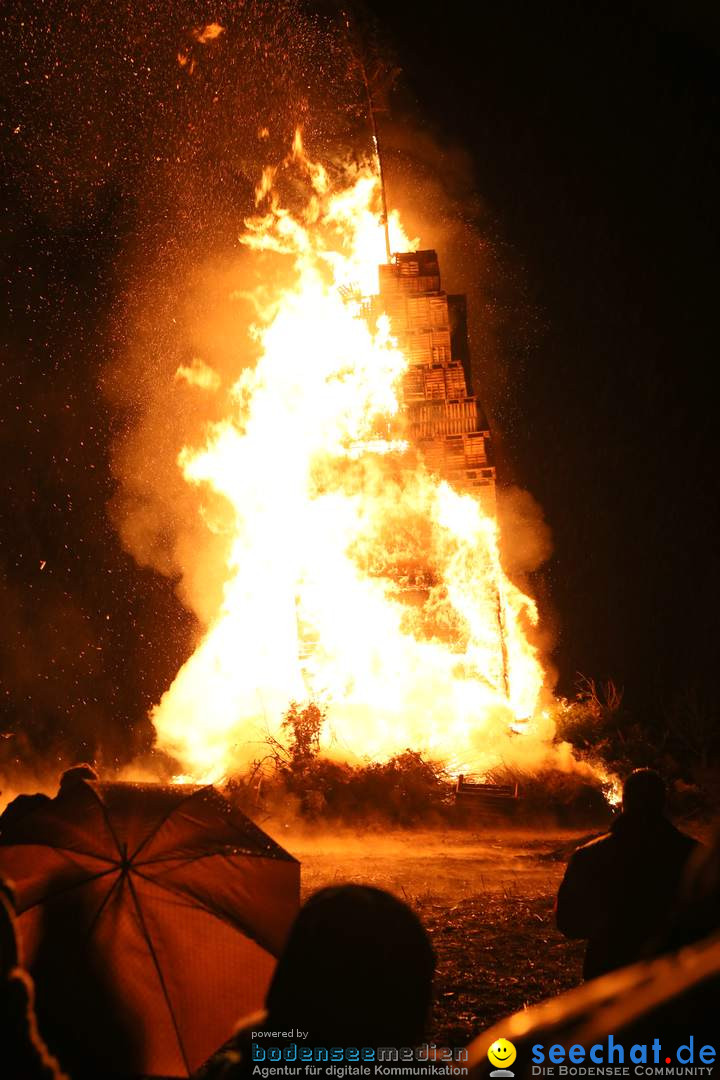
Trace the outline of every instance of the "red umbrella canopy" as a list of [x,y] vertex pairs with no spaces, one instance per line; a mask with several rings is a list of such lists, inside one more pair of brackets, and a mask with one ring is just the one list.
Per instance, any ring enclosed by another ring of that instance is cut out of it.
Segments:
[[277,957],[299,906],[299,863],[212,788],[82,781],[10,824],[0,837],[0,874],[13,881],[25,963],[36,980],[38,1014],[45,1037],[66,1068],[98,1075],[187,1077],[228,1037],[237,1018],[261,1007]]

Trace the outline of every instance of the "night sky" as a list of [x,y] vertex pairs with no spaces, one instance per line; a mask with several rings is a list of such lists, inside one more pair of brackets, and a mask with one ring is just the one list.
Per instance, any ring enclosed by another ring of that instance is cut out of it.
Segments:
[[[554,535],[554,556],[536,584],[557,617],[556,659],[563,691],[572,691],[575,672],[618,681],[637,710],[651,711],[689,693],[715,709],[719,588],[716,525],[718,452],[716,399],[718,212],[720,173],[718,111],[720,20],[710,5],[527,3],[480,4],[472,30],[446,7],[426,34],[412,17],[413,4],[392,4],[391,27],[427,121],[470,151],[478,189],[492,209],[507,272],[516,280],[498,299],[508,305],[503,348],[507,392],[494,409],[503,440],[500,466],[539,500]],[[524,301],[526,317],[511,321]]]
[[[713,700],[719,595],[715,516],[716,486],[717,197],[720,190],[717,15],[693,5],[526,3],[428,5],[396,2],[376,5],[376,45],[403,68],[386,124],[388,187],[398,189],[413,152],[398,150],[398,130],[421,132],[449,158],[463,153],[468,225],[487,237],[478,309],[492,314],[494,349],[472,341],[479,375],[486,366],[488,409],[497,431],[499,477],[533,493],[553,534],[554,555],[533,580],[546,622],[553,626],[560,691],[572,693],[577,673],[617,680],[640,715],[692,693]],[[123,550],[107,508],[118,486],[112,457],[142,411],[141,386],[119,404],[116,385],[125,349],[137,266],[147,260],[171,277],[180,257],[214,251],[236,233],[256,176],[256,149],[244,132],[268,120],[280,146],[299,119],[318,150],[347,140],[357,118],[353,95],[342,86],[344,55],[326,15],[300,17],[295,4],[160,3],[139,5],[15,2],[8,3],[3,46],[3,276],[9,299],[3,324],[1,417],[0,678],[4,758],[96,756],[120,762],[151,745],[147,714],[189,651],[197,625],[175,596],[173,580],[137,563]],[[215,21],[227,26],[226,39],[206,49],[191,30]],[[199,59],[196,78],[178,65],[178,51]],[[347,124],[324,118],[328,95]]]

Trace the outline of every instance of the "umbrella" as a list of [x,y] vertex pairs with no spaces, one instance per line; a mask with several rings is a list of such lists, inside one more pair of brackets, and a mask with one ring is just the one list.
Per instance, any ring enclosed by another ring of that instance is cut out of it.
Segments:
[[237,1018],[261,1007],[278,954],[299,905],[299,863],[211,787],[79,781],[56,797],[9,824],[0,837],[0,873],[13,881],[25,963],[35,978],[40,1028],[65,1067],[79,1075],[187,1077],[227,1038]]

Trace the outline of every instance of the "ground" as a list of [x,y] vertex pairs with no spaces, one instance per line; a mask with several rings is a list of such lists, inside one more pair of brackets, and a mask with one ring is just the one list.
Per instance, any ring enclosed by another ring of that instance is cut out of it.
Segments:
[[575,831],[551,831],[534,834],[492,826],[473,830],[313,834],[269,829],[282,844],[302,861],[302,897],[324,885],[349,881],[371,884],[388,889],[409,903],[417,912],[431,936],[438,959],[435,1004],[430,1040],[445,1046],[463,1045],[493,1022],[517,1010],[577,985],[581,977],[582,943],[568,941],[555,929],[553,908],[556,893],[569,855],[588,835]]

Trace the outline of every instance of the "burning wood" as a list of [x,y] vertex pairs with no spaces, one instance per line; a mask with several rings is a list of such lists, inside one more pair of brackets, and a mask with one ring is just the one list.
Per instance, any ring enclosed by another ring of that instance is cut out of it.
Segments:
[[[258,210],[240,239],[259,264],[261,286],[246,295],[255,317],[250,333],[261,349],[257,366],[243,370],[231,390],[224,419],[208,428],[205,445],[185,448],[178,463],[202,502],[207,491],[225,500],[231,545],[227,565],[213,568],[224,577],[223,598],[200,643],[152,714],[160,746],[180,760],[188,779],[216,779],[260,757],[268,738],[283,741],[282,719],[290,702],[318,702],[327,717],[320,737],[322,753],[343,761],[385,760],[411,747],[450,768],[481,772],[499,761],[551,754],[552,723],[539,706],[545,673],[528,634],[538,617],[534,603],[504,575],[499,554],[489,430],[471,387],[463,299],[442,291],[437,256],[406,236],[394,210],[386,221],[395,257],[385,261],[385,223],[378,176],[372,163],[331,172],[307,155],[299,131],[285,162],[265,169],[256,193]],[[203,380],[179,377],[202,392],[218,393],[211,369],[202,368]],[[527,719],[524,740],[514,739],[511,727]]]

